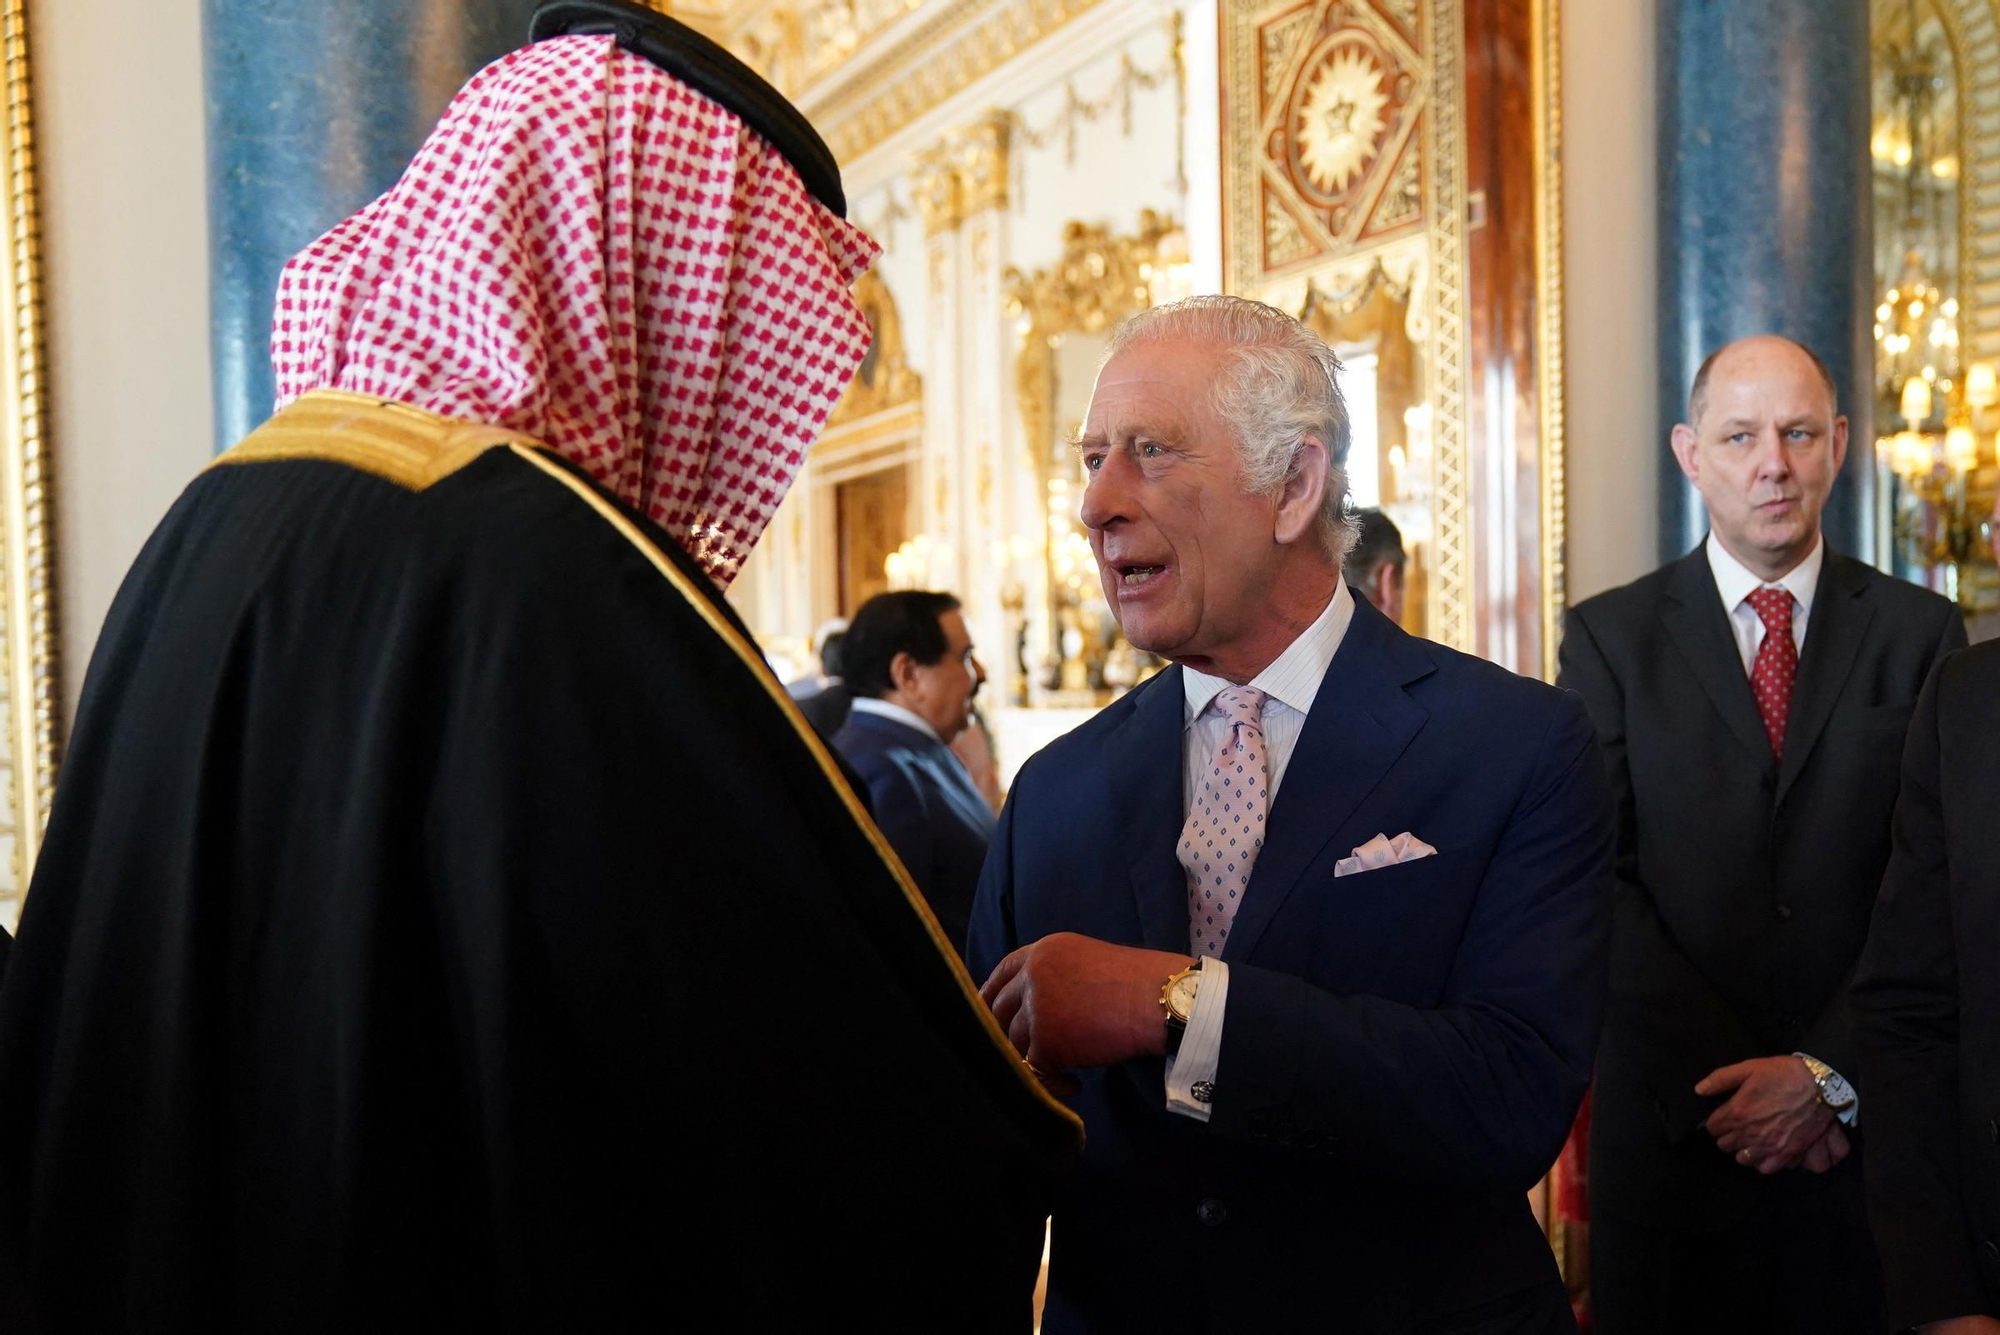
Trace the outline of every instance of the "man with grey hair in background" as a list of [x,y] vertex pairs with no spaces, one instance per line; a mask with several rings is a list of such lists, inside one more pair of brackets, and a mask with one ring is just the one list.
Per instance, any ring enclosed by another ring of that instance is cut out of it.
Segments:
[[1082,505],[1106,596],[1129,641],[1175,664],[1030,760],[1017,779],[990,850],[970,929],[968,960],[1023,1059],[1085,1117],[1086,1163],[1056,1197],[1045,1331],[1566,1331],[1574,1328],[1552,1256],[1525,1196],[1559,1151],[1587,1081],[1603,1001],[1613,827],[1603,768],[1587,714],[1572,696],[1407,634],[1344,587],[1341,564],[1354,539],[1341,470],[1349,428],[1330,349],[1290,316],[1241,298],[1202,296],[1138,315],[1113,337],[1077,447],[1088,480]]

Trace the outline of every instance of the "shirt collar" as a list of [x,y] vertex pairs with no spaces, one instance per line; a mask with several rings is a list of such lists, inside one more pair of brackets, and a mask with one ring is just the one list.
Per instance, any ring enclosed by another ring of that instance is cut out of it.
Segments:
[[1784,587],[1797,602],[1802,617],[1809,615],[1825,555],[1825,540],[1821,535],[1812,550],[1797,566],[1776,581],[1764,581],[1746,568],[1729,553],[1711,532],[1705,542],[1706,554],[1725,612],[1730,613],[1753,592],[1762,587]]
[[916,730],[941,744],[943,740],[934,728],[918,714],[904,707],[872,697],[863,697],[852,700],[853,711],[885,718]]
[[[1248,684],[1303,715],[1308,714],[1324,677],[1351,622],[1354,610],[1352,595],[1344,580],[1338,582],[1331,600],[1315,620],[1281,654]],[[1199,717],[1223,690],[1234,684],[1226,679],[1183,666],[1183,683],[1186,703],[1185,722]]]

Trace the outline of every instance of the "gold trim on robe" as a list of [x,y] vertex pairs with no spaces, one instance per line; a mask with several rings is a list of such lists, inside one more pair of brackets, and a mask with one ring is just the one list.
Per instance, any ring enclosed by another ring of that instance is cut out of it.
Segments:
[[506,448],[578,497],[633,546],[693,608],[763,686],[895,880],[905,900],[924,925],[935,950],[951,969],[962,993],[1016,1076],[1046,1108],[1059,1113],[1081,1139],[1082,1118],[1054,1097],[1027,1068],[1003,1032],[906,869],[859,800],[824,743],[807,722],[759,652],[637,524],[583,480],[556,463],[544,443],[519,432],[440,416],[414,406],[340,390],[316,389],[300,397],[209,465],[213,467],[312,459],[348,466],[418,492],[448,477],[491,449]]

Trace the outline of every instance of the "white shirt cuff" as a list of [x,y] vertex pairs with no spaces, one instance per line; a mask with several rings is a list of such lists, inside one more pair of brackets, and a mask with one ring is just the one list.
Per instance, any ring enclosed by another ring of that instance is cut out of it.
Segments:
[[1227,965],[1214,958],[1206,958],[1201,967],[1201,981],[1177,1055],[1167,1060],[1165,1086],[1167,1110],[1204,1122],[1208,1121],[1219,1057],[1229,978]]

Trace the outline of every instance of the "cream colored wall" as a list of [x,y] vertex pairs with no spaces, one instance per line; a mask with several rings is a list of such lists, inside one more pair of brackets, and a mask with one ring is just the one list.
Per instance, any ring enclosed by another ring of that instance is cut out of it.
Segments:
[[30,0],[42,197],[49,371],[66,724],[72,717],[88,655],[121,578],[153,527],[211,453],[202,64],[199,0],[136,4],[129,0]]
[[1657,0],[1562,0],[1566,377],[1568,464],[1568,592],[1572,602],[1635,578],[1656,565],[1657,452],[1667,449],[1658,432],[1654,54]]

